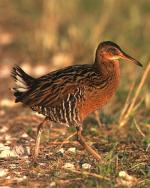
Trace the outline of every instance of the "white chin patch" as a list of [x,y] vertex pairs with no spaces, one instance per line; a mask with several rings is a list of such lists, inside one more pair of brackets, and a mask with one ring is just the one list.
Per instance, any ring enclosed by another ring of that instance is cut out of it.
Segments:
[[118,60],[119,58],[119,56],[113,56],[108,58],[111,60]]

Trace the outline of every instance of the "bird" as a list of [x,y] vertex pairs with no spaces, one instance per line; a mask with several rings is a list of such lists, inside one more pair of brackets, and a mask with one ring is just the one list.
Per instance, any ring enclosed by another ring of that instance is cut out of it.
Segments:
[[82,134],[82,126],[83,120],[87,117],[89,113],[96,111],[98,109],[102,109],[115,93],[119,83],[120,79],[120,59],[124,59],[137,65],[142,67],[141,63],[126,53],[121,49],[119,45],[111,41],[103,41],[105,42],[100,42],[96,50],[94,62],[90,64],[83,64],[73,65],[57,70],[51,72],[47,74],[37,78],[32,77],[26,73],[16,64],[12,69],[11,75],[15,81],[15,86],[12,88],[16,103],[20,102],[29,107],[40,114],[44,115],[44,120],[38,125],[37,130],[37,135],[35,145],[34,158],[37,159],[39,152],[40,140],[44,125],[46,121],[54,122],[69,126],[73,126],[76,128],[77,140],[92,157],[100,161],[102,160],[101,154],[100,154],[86,143],[85,139]]

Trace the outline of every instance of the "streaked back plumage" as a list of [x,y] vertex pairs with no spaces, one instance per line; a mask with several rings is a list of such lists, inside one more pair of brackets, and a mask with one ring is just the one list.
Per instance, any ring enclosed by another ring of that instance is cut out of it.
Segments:
[[[89,93],[92,93],[94,99],[94,92],[97,96],[97,90],[99,93],[99,97],[101,97],[101,93],[106,89],[109,82],[111,81],[110,76],[104,77],[96,70],[93,65],[86,64],[84,65],[76,65],[72,66],[52,72],[46,75],[36,79],[29,76],[18,66],[13,68],[12,74],[18,86],[14,88],[14,94],[16,98],[16,102],[21,102],[30,107],[35,111],[44,115],[52,121],[66,124],[70,125],[74,124],[78,124],[82,122],[87,113],[82,114],[82,109],[89,99],[88,98]],[[88,109],[88,113],[94,111],[97,106],[92,109]],[[102,100],[97,99],[99,105]]]

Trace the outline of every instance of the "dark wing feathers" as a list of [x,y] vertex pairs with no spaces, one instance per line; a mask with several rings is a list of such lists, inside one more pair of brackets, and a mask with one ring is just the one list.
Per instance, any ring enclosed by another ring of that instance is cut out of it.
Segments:
[[[67,68],[52,72],[48,74],[37,79],[35,84],[34,87],[29,90],[24,98],[22,102],[27,105],[31,107],[36,106],[42,106],[46,107],[50,106],[51,107],[59,105],[68,95],[69,94],[73,94],[74,92],[77,88],[81,88],[84,86],[83,83],[83,79],[85,79],[85,72],[90,72],[91,70],[91,65],[78,65],[76,66],[67,67]],[[90,71],[87,70],[89,69]]]

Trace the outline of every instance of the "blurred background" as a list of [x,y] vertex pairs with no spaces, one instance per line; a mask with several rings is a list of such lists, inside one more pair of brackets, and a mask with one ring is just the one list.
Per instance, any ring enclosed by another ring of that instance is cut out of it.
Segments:
[[[5,99],[5,102],[1,103],[2,106],[7,104],[7,99],[13,99],[9,89],[12,85],[10,77],[10,69],[15,64],[21,65],[24,70],[36,77],[56,69],[74,64],[93,63],[95,50],[100,41],[111,40],[118,44],[132,56],[137,59],[146,67],[150,60],[150,55],[149,51],[150,47],[150,4],[149,0],[135,1],[137,0],[83,0],[69,0],[71,1],[61,0],[58,1],[54,0],[7,0],[3,1],[0,1],[0,81],[0,100]],[[135,81],[138,83],[141,78],[144,68],[143,70],[127,62],[121,62],[122,76],[120,86],[116,95],[111,102],[105,109],[107,114],[118,113],[118,109],[122,106],[124,102],[131,84]],[[143,103],[139,111],[148,118],[150,107],[149,81],[147,81],[142,92]],[[6,87],[6,83],[8,83],[8,87]]]

